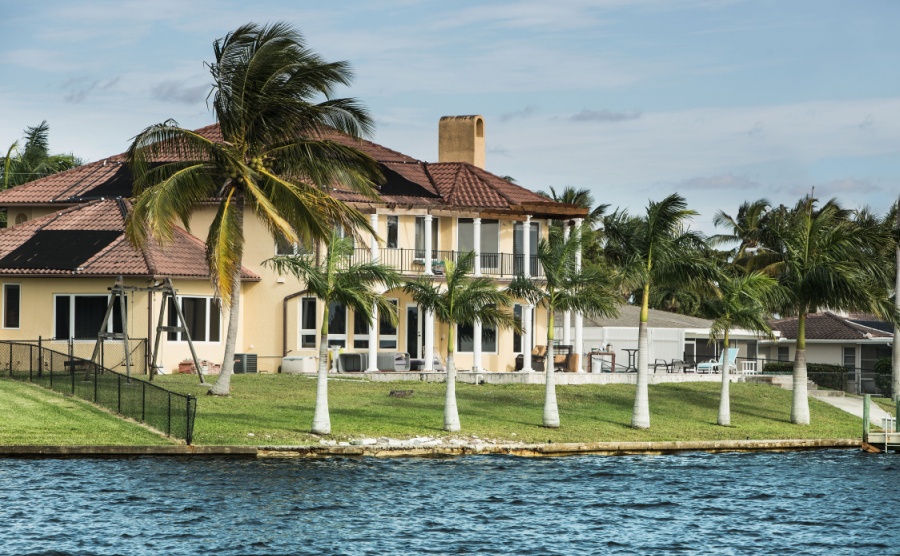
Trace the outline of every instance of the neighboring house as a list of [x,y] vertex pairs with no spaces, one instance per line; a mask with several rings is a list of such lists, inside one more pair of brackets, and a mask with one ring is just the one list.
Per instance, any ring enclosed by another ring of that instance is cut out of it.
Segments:
[[[806,361],[814,363],[825,363],[842,366],[851,371],[858,369],[871,372],[877,359],[891,356],[892,351],[893,337],[890,324],[878,320],[871,316],[857,315],[842,316],[828,311],[808,315],[806,323]],[[776,341],[764,341],[760,343],[760,352],[765,354],[769,360],[793,361],[795,356],[798,324],[798,319],[794,317],[770,321],[770,325],[781,333],[781,337]]]
[[[721,351],[723,340],[711,344],[708,336],[713,321],[664,311],[650,309],[648,324],[649,363],[651,367],[658,358],[670,362],[674,359],[690,364],[716,359]],[[629,366],[629,362],[636,364],[636,353],[638,345],[638,326],[641,307],[632,305],[622,305],[619,309],[619,316],[614,318],[584,319],[584,352],[610,345],[616,354],[616,366],[621,370]],[[742,359],[756,359],[758,355],[759,334],[735,328],[729,333],[734,347],[739,348],[738,357]],[[556,337],[563,337],[559,332]]]
[[[174,243],[138,251],[127,244],[123,232],[134,180],[121,154],[1,192],[0,205],[17,225],[0,232],[0,275],[3,319],[0,339],[92,342],[96,338],[115,278],[121,274],[128,286],[145,287],[167,276],[175,283],[200,358],[216,362],[222,357],[225,318],[209,284],[203,242],[214,214],[214,204],[198,207],[190,223],[190,231],[179,230]],[[479,168],[484,159],[484,122],[480,116],[441,118],[440,161],[428,164],[368,141],[356,141],[338,134],[330,138],[355,146],[377,160],[386,179],[376,201],[336,188],[334,195],[367,214],[379,237],[357,246],[357,260],[377,259],[394,267],[407,277],[443,272],[438,262],[462,251],[476,251],[476,272],[495,277],[501,285],[518,272],[541,273],[535,255],[539,238],[546,237],[551,220],[575,223],[588,212],[576,206],[556,203]],[[317,356],[322,303],[302,294],[303,286],[290,276],[279,276],[261,263],[277,254],[294,254],[296,247],[277,243],[249,211],[245,219],[245,241],[240,326],[236,352],[256,354],[259,371],[276,372],[285,354]],[[346,309],[332,307],[328,345],[369,353],[370,370],[375,370],[375,351],[401,351],[430,362],[426,352],[446,353],[446,330],[427,318],[401,290],[386,292],[400,310],[397,327],[383,321],[373,328]],[[469,330],[460,334],[456,360],[460,369],[478,368],[490,371],[514,371],[516,354],[546,337],[546,315],[537,310],[529,319],[530,307],[518,305],[513,309],[532,325],[532,333],[521,337],[508,330],[482,330],[480,348]],[[135,290],[127,301],[128,336],[154,338],[160,296]],[[170,371],[188,356],[187,343],[177,333],[163,333],[162,366]],[[217,125],[196,130],[209,138],[221,139]],[[119,330],[122,322],[109,325]]]

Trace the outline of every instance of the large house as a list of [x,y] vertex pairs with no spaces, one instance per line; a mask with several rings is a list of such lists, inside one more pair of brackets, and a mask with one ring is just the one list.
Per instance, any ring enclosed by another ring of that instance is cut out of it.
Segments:
[[[116,277],[122,276],[127,289],[125,327],[131,338],[155,338],[159,310],[167,311],[162,322],[175,325],[173,307],[160,307],[162,294],[141,290],[170,277],[175,287],[199,358],[215,362],[222,358],[226,317],[210,285],[203,243],[215,210],[214,202],[196,209],[187,230],[180,230],[172,243],[135,250],[124,237],[124,222],[130,208],[133,177],[121,154],[1,192],[0,207],[7,209],[9,228],[0,232],[0,281],[2,285],[2,340],[42,340],[50,345],[73,342],[83,348],[96,342]],[[378,161],[385,179],[376,201],[336,188],[334,195],[367,214],[378,236],[357,247],[357,257],[389,263],[408,278],[424,274],[441,279],[440,261],[464,251],[476,251],[476,274],[494,276],[501,285],[519,271],[535,275],[542,272],[534,257],[539,239],[546,236],[553,219],[576,225],[587,210],[552,201],[484,170],[484,120],[479,115],[441,118],[438,163],[424,162],[376,144],[335,134],[334,139],[358,148]],[[285,355],[317,356],[323,306],[319,300],[303,295],[303,285],[291,276],[280,276],[262,263],[277,254],[293,254],[296,247],[278,243],[249,211],[245,218],[245,242],[238,353],[254,356],[259,372],[277,372]],[[342,307],[331,307],[328,345],[368,354],[367,370],[378,370],[378,352],[406,352],[428,371],[433,365],[431,354],[445,353],[447,332],[398,289],[385,294],[398,306],[399,324],[380,320],[375,326]],[[522,337],[508,330],[477,329],[458,334],[457,364],[460,369],[514,371],[516,354],[525,353],[527,370],[534,338],[546,337],[546,316],[522,303],[514,307],[527,329]],[[162,334],[160,365],[169,372],[190,355],[184,334],[169,330]],[[120,332],[124,326],[118,309],[107,326],[109,332]],[[207,137],[221,139],[217,125],[196,130]],[[575,319],[576,343],[580,343],[580,319]]]

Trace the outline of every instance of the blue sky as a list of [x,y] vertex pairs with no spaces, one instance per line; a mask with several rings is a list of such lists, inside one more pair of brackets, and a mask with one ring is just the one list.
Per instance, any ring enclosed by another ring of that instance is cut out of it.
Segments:
[[820,199],[835,196],[849,206],[869,205],[881,213],[900,195],[900,71],[900,1],[643,0],[451,2],[405,0],[369,2],[162,0],[38,0],[31,2],[0,1],[0,145],[5,150],[29,126],[48,120],[52,150],[96,160],[125,150],[133,136],[148,125],[173,118],[187,128],[214,122],[205,100],[211,83],[203,62],[212,59],[212,42],[245,22],[291,22],[326,59],[350,61],[357,75],[353,85],[340,94],[362,99],[377,121],[376,142],[424,160],[437,160],[437,120],[444,115],[481,114],[486,118],[487,169],[532,189],[571,186],[590,189],[597,200],[638,213],[652,200],[679,191],[700,214],[693,226],[708,233],[716,210],[734,214],[740,202],[764,197],[790,205],[813,188]]

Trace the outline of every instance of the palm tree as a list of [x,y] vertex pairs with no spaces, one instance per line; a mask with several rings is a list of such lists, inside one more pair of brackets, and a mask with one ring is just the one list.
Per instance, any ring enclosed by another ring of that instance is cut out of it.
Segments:
[[456,327],[461,326],[470,326],[478,322],[487,327],[520,329],[511,313],[505,310],[511,303],[509,296],[498,289],[491,278],[470,276],[474,266],[474,252],[467,252],[460,255],[456,264],[451,260],[445,260],[445,282],[441,283],[428,276],[421,276],[405,284],[404,291],[424,310],[433,313],[436,320],[448,327],[447,342],[447,381],[444,414],[444,430],[451,432],[461,430],[455,391],[456,373],[454,355],[456,344]]
[[732,217],[723,211],[718,211],[714,217],[713,222],[716,227],[724,227],[728,231],[724,234],[713,235],[708,239],[711,246],[738,243],[731,255],[734,263],[746,267],[757,255],[760,247],[761,235],[771,204],[767,199],[763,198],[752,202],[746,201],[740,205],[736,217]]
[[542,278],[534,278],[517,275],[507,288],[509,294],[546,309],[548,317],[547,335],[546,379],[543,426],[558,429],[560,423],[555,386],[554,363],[555,318],[556,311],[574,311],[589,317],[602,316],[615,316],[618,312],[617,307],[622,301],[616,288],[612,286],[608,277],[597,265],[579,269],[575,266],[575,255],[581,247],[580,229],[565,239],[560,228],[551,228],[549,240],[541,240],[538,247],[537,258],[545,272]]
[[[713,320],[710,330],[710,341],[716,341],[721,336],[726,351],[730,344],[730,331],[735,327],[762,333],[770,337],[774,336],[767,320],[767,308],[776,305],[780,294],[780,287],[775,279],[759,271],[746,273],[737,268],[732,272],[726,272],[718,282],[717,295],[704,299],[702,303],[702,313]],[[728,365],[723,363],[720,403],[717,423],[722,426],[730,426],[730,401]]]
[[323,321],[320,330],[320,349],[317,380],[317,395],[311,433],[316,434],[330,434],[331,430],[327,389],[327,339],[329,332],[329,306],[334,303],[353,310],[356,315],[363,317],[373,325],[373,309],[377,309],[377,314],[395,324],[397,320],[396,307],[374,288],[379,286],[389,290],[400,284],[399,274],[391,267],[377,263],[352,263],[354,248],[351,238],[341,238],[335,230],[326,243],[326,249],[322,261],[317,263],[315,255],[292,256],[279,256],[265,262],[280,274],[291,273],[306,285],[305,293],[312,294],[324,303]]
[[883,246],[890,242],[890,235],[883,226],[866,225],[854,220],[852,211],[843,209],[834,198],[820,208],[816,207],[817,200],[809,196],[800,200],[795,207],[768,222],[765,246],[779,258],[764,270],[776,277],[785,290],[785,298],[778,308],[781,314],[799,318],[793,376],[792,423],[807,425],[810,421],[807,393],[806,341],[806,322],[808,314],[822,308],[837,310],[869,312],[893,322],[898,322],[897,310],[890,302],[888,292],[892,284]]
[[613,264],[619,268],[630,291],[640,291],[641,303],[638,338],[637,384],[632,427],[645,429],[650,427],[648,388],[648,324],[650,293],[657,284],[665,284],[669,287],[681,287],[700,290],[703,286],[709,286],[717,276],[717,270],[707,257],[699,256],[705,250],[705,238],[700,234],[684,229],[685,222],[698,213],[688,209],[684,198],[675,193],[659,202],[650,202],[644,217],[631,217],[625,212],[618,211],[606,220],[607,254]]
[[[900,197],[898,201],[893,204],[892,213],[889,213],[885,221],[894,223],[894,227],[892,231],[892,235],[894,246],[894,259],[895,277],[894,300],[896,313],[900,316]],[[897,344],[898,339],[900,339],[900,327],[895,323],[894,330],[894,344],[892,350],[892,397],[895,402],[900,400],[900,348]]]
[[[134,170],[136,202],[127,224],[128,237],[134,245],[144,245],[151,237],[162,244],[172,239],[177,219],[187,227],[195,207],[214,199],[218,206],[205,241],[212,285],[230,310],[222,371],[209,394],[228,395],[239,321],[244,208],[251,209],[273,234],[294,243],[327,238],[335,225],[354,231],[372,231],[365,216],[329,195],[329,187],[338,183],[363,195],[372,196],[374,182],[381,178],[376,162],[355,149],[325,138],[335,129],[355,138],[371,130],[371,120],[366,110],[353,99],[331,99],[333,88],[350,82],[351,72],[345,62],[328,63],[306,47],[300,34],[284,22],[262,27],[252,23],[243,26],[214,43],[215,61],[209,65],[213,80],[213,109],[223,137],[219,142],[180,127],[172,120],[148,127],[135,138],[126,155]],[[326,100],[314,102],[320,94]]]
[[[538,194],[558,202],[577,206],[589,211],[583,220],[583,225],[580,231],[583,257],[586,265],[601,264],[603,256],[602,254],[603,230],[601,226],[609,206],[607,203],[594,206],[594,197],[588,189],[577,189],[571,186],[566,186],[558,194],[553,186],[549,186],[550,193],[538,190]],[[553,221],[553,227],[561,227],[562,221]]]
[[24,148],[20,151],[18,141],[13,142],[0,165],[0,181],[4,190],[14,186],[19,185],[53,174],[73,168],[83,164],[82,160],[71,154],[50,154],[48,137],[49,133],[49,125],[44,120],[40,125],[24,129]]

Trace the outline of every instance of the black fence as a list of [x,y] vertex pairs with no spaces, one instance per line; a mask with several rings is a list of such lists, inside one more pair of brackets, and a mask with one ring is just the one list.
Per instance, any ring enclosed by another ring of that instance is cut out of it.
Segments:
[[[524,273],[525,255],[506,253],[481,253],[481,273],[486,276],[511,277]],[[379,249],[379,261],[383,264],[390,266],[402,273],[421,273],[425,271],[425,251],[420,249],[383,249]],[[433,250],[432,255],[432,272],[437,275],[444,274],[444,260],[456,262],[461,252],[445,250]],[[371,250],[363,248],[357,248],[352,259],[353,263],[364,263],[371,261]],[[530,275],[536,277],[543,277],[543,270],[536,255],[532,254],[530,258]]]
[[0,374],[16,380],[27,381],[60,393],[71,395],[94,403],[124,416],[146,424],[172,437],[183,439],[189,446],[192,441],[197,404],[194,396],[175,393],[138,378],[130,377],[83,358],[44,347],[42,342],[32,343],[0,341]]

